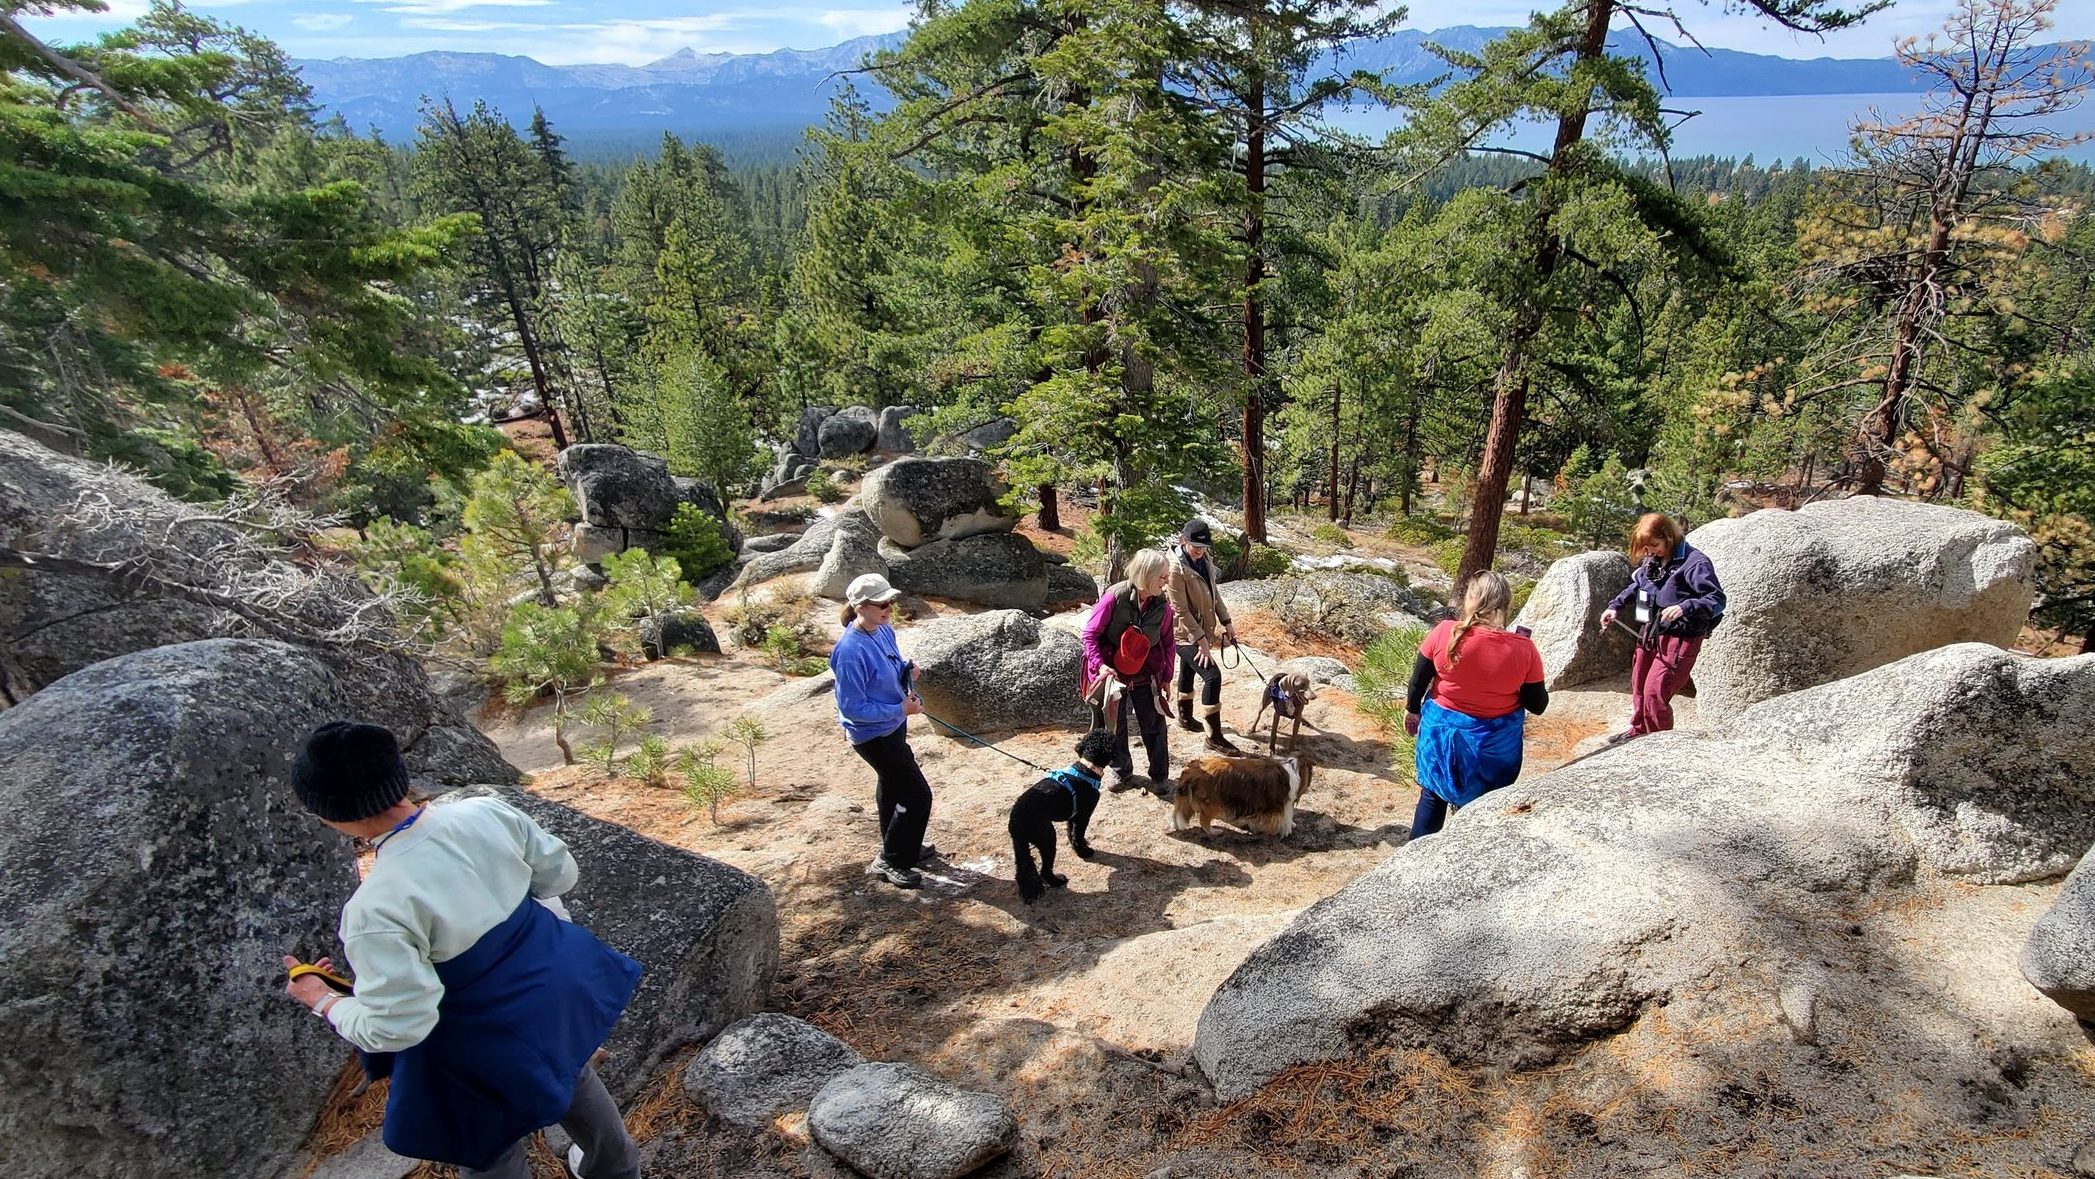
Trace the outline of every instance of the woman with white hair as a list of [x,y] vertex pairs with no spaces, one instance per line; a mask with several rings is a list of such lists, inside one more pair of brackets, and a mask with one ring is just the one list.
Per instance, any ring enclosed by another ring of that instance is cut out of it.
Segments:
[[1161,551],[1144,548],[1129,561],[1127,579],[1110,587],[1097,603],[1081,632],[1084,651],[1084,695],[1092,710],[1092,728],[1108,728],[1116,734],[1111,791],[1129,789],[1133,767],[1127,714],[1131,704],[1146,752],[1150,780],[1160,789],[1170,783],[1165,717],[1168,711],[1166,693],[1173,669],[1173,610],[1166,589],[1170,563]]

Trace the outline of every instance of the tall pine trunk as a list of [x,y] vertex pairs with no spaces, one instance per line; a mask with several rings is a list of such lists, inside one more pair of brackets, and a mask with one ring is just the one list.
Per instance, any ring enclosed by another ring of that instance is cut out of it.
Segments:
[[[1476,479],[1467,540],[1454,582],[1458,597],[1471,576],[1492,566],[1529,388],[1531,353],[1548,309],[1550,281],[1562,259],[1562,242],[1551,226],[1559,206],[1558,185],[1542,184],[1530,210],[1523,251],[1529,259],[1527,284],[1516,307],[1506,356],[1494,379],[1493,409],[1482,459]],[[1591,100],[1590,93],[1577,102],[1573,110],[1560,118],[1548,171],[1554,180],[1576,167],[1572,151],[1583,138]],[[1603,55],[1615,0],[1589,0],[1585,25],[1572,70]]]
[[[1265,190],[1265,78],[1254,68],[1247,101],[1246,170],[1247,198],[1244,227],[1246,250],[1243,309],[1243,365],[1246,387],[1242,424],[1243,464],[1242,498],[1245,534],[1253,542],[1267,541],[1263,430],[1266,357],[1264,310],[1258,286],[1263,277],[1263,197]],[[1257,23],[1255,17],[1250,24],[1252,43],[1256,45]]]

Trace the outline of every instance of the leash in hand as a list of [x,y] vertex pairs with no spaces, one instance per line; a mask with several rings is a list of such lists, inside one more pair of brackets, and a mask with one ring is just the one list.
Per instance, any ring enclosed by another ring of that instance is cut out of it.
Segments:
[[921,697],[912,689],[908,696],[917,702],[922,713],[926,718],[970,741],[1045,774],[1052,772],[1048,768],[1002,749],[995,744],[923,709]]

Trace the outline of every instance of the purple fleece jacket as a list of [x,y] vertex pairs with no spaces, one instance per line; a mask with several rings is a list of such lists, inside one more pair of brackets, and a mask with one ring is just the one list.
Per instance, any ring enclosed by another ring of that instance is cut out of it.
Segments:
[[[1721,618],[1727,601],[1709,557],[1683,540],[1668,560],[1649,558],[1634,571],[1631,584],[1609,601],[1608,608],[1622,614],[1635,599],[1640,588],[1652,595],[1654,616],[1669,606],[1682,605],[1684,614],[1678,621],[1657,624],[1656,633],[1686,638],[1705,638]],[[1635,618],[1623,619],[1635,628]]]
[[[1105,634],[1112,616],[1115,596],[1128,590],[1128,583],[1120,582],[1111,587],[1099,600],[1082,629],[1082,644],[1084,652],[1084,685],[1088,687],[1096,678],[1107,657],[1109,645]],[[1159,593],[1164,599],[1159,641],[1152,644],[1145,667],[1145,673],[1151,683],[1162,685],[1169,683],[1174,664],[1173,629],[1174,613],[1167,594]],[[1117,634],[1111,642],[1117,644]]]

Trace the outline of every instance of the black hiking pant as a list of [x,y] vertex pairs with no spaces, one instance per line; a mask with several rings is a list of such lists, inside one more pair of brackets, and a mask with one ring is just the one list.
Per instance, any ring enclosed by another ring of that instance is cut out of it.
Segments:
[[916,868],[921,858],[923,842],[933,802],[932,792],[907,741],[906,722],[889,734],[853,745],[854,750],[877,773],[876,804],[882,839],[882,858],[892,867],[904,870]]
[[[1131,704],[1147,757],[1148,777],[1159,784],[1169,781],[1169,757],[1164,716],[1158,710],[1154,689],[1147,679],[1139,683],[1126,685],[1115,720],[1115,750],[1112,769],[1125,778],[1133,772],[1128,715]],[[1103,710],[1095,706],[1090,709],[1092,728],[1109,727]]]

